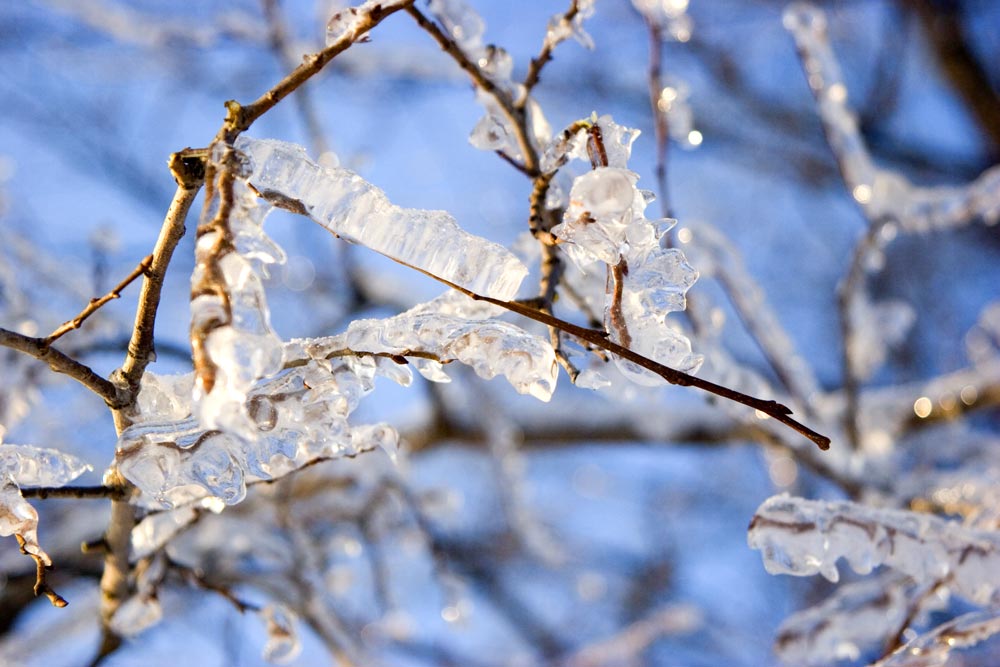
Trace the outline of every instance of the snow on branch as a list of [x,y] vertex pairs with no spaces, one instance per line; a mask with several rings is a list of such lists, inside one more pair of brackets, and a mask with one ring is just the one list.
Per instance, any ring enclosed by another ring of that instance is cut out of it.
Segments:
[[875,508],[851,502],[812,501],[783,494],[768,499],[760,506],[752,519],[748,534],[748,545],[762,552],[765,569],[770,573],[809,576],[819,573],[832,582],[840,580],[837,561],[843,557],[858,574],[867,574],[881,564],[912,577],[918,584],[947,580],[947,586],[960,596],[978,604],[995,603],[1000,597],[1000,532],[974,530],[936,516],[901,510]]

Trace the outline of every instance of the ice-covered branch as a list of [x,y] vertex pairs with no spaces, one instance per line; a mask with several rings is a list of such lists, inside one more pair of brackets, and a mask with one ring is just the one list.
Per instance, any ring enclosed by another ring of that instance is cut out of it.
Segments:
[[322,167],[310,160],[304,149],[293,144],[271,140],[259,140],[242,137],[236,147],[248,156],[250,163],[246,179],[261,196],[275,204],[306,215],[338,236],[351,242],[361,244],[402,263],[415,266],[472,290],[504,300],[513,298],[527,273],[526,269],[514,255],[498,244],[466,233],[447,212],[406,209],[392,204],[382,191],[347,169]]
[[995,603],[1000,596],[1000,533],[970,529],[956,522],[908,511],[876,508],[850,502],[823,502],[790,497],[786,494],[769,498],[758,509],[751,522],[748,537],[749,546],[761,550],[765,567],[769,573],[808,576],[819,573],[832,582],[840,580],[836,562],[843,557],[858,574],[867,574],[881,564],[910,576],[919,584],[947,579],[949,588],[961,596],[978,604]]
[[46,571],[52,567],[52,560],[39,544],[37,535],[38,515],[35,509],[25,501],[19,489],[19,485],[52,487],[65,485],[91,468],[78,458],[56,450],[24,445],[0,444],[0,536],[15,536],[22,553],[31,557],[36,564],[35,596],[45,594],[52,604],[58,607],[66,606],[66,601],[49,586],[46,580]]
[[[571,0],[570,6],[565,13],[551,17],[540,53],[531,60],[528,70],[523,83],[526,93],[530,93],[539,80],[542,69],[551,60],[553,51],[557,45],[571,37],[575,37],[581,44],[588,48],[593,48],[593,42],[583,29],[583,22],[593,14],[594,8],[594,0]],[[521,104],[529,98],[525,95],[521,100]]]
[[942,667],[949,663],[949,658],[952,651],[974,646],[1000,633],[1000,612],[995,608],[988,610],[967,613],[943,624],[926,633],[915,638],[886,658],[875,663],[870,667]]

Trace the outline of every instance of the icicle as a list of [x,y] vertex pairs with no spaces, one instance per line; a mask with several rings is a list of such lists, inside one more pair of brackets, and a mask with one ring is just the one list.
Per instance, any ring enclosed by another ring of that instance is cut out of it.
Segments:
[[144,518],[132,529],[131,536],[132,558],[136,560],[146,558],[161,548],[197,519],[198,514],[194,507],[187,506],[179,509],[154,513]]
[[59,487],[67,484],[92,468],[80,459],[55,449],[34,447],[28,445],[0,444],[0,477],[8,476],[19,486]]
[[25,553],[36,556],[46,565],[51,565],[51,559],[39,545],[37,536],[38,520],[37,510],[21,497],[20,489],[9,474],[0,474],[0,536],[19,535],[24,542],[22,549]]
[[271,140],[256,140],[242,135],[236,146],[247,153],[253,164],[247,179],[264,197],[299,210],[337,235],[476,292],[502,300],[513,299],[528,270],[509,251],[495,243],[464,232],[447,212],[405,209],[392,204],[382,191],[347,169],[324,168],[311,161],[302,146]]

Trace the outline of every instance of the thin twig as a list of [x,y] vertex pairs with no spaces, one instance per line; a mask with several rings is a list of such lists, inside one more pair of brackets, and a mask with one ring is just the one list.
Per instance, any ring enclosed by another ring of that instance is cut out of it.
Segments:
[[[280,66],[286,70],[293,70],[296,64],[295,59],[290,50],[285,24],[281,15],[280,0],[262,0],[262,8],[268,27],[270,46]],[[295,92],[294,99],[304,126],[312,144],[312,148],[316,155],[322,155],[329,150],[321,124],[310,94],[310,88],[306,85],[302,85]]]
[[26,549],[26,540],[19,534],[14,534],[22,554],[30,557],[36,562],[36,580],[34,586],[34,593],[36,597],[44,594],[49,600],[53,606],[62,608],[68,605],[67,601],[54,591],[47,582],[46,576],[46,572],[51,566],[47,565],[42,557],[37,554],[31,552]]
[[230,144],[260,117],[318,73],[334,58],[358,41],[386,17],[402,9],[410,10],[415,0],[404,0],[397,4],[386,6],[382,4],[373,5],[368,11],[357,15],[354,29],[349,31],[319,52],[305,56],[302,63],[277,84],[249,105],[242,105],[234,100],[229,100],[226,104],[228,113],[225,121],[216,138],[226,143]]
[[648,84],[651,109],[653,115],[656,152],[656,161],[655,172],[662,215],[667,218],[674,217],[670,203],[667,174],[667,158],[669,134],[669,123],[667,115],[660,107],[660,100],[663,87],[662,74],[662,57],[663,43],[661,27],[643,13],[648,26],[650,59],[648,75]]
[[[145,275],[140,294],[132,336],[129,342],[127,356],[119,372],[125,388],[131,393],[133,401],[146,366],[152,361],[154,353],[154,327],[164,279],[174,251],[185,232],[185,223],[188,212],[204,180],[204,152],[187,150],[172,154],[168,164],[178,186],[166,215],[152,254],[153,259]],[[119,430],[123,430],[123,425],[116,424]]]
[[42,500],[49,499],[123,499],[127,493],[127,489],[121,487],[100,485],[99,486],[53,487],[36,487],[20,488],[22,497]]
[[152,263],[153,255],[147,255],[136,267],[133,271],[108,293],[101,297],[91,299],[87,306],[74,318],[64,323],[45,338],[45,343],[49,345],[70,331],[80,328],[85,320],[109,301],[120,298],[122,291],[139,277],[146,274]]
[[0,328],[0,346],[7,347],[28,355],[46,363],[52,371],[67,375],[89,389],[103,399],[110,407],[115,408],[122,406],[126,400],[114,384],[99,375],[89,367],[77,361],[66,354],[48,345],[45,339],[35,338]]
[[[527,74],[523,82],[525,93],[521,99],[516,102],[515,107],[523,109],[533,88],[538,84],[542,69],[552,58],[552,52],[557,45],[566,39],[566,35],[558,39],[550,40],[547,35],[543,42],[542,47],[538,55],[531,60]],[[562,23],[568,24],[574,20],[579,12],[578,0],[572,0],[570,6],[560,19]]]
[[396,261],[429,277],[475,300],[492,304],[564,332],[618,356],[658,375],[671,384],[694,387],[723,398],[742,404],[760,411],[811,440],[823,451],[830,447],[830,439],[814,431],[791,417],[791,409],[777,401],[760,399],[738,391],[663,365],[609,340],[606,332],[582,327],[558,318],[543,311],[525,306],[513,301],[506,301],[479,294],[418,267],[397,259]]

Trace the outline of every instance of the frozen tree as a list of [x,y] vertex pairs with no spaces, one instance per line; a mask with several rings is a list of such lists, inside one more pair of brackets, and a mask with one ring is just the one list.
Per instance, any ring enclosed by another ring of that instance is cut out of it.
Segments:
[[1000,460],[996,405],[1000,397],[1000,307],[997,300],[1000,114],[995,36],[1000,16],[989,4],[861,3],[853,6],[673,0],[495,3],[442,0],[137,6],[110,0],[46,1],[3,8],[9,38],[0,178],[0,663],[34,665],[214,664],[463,665],[993,665],[1000,654]]

